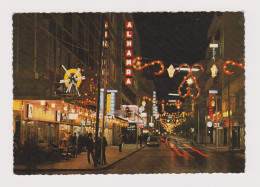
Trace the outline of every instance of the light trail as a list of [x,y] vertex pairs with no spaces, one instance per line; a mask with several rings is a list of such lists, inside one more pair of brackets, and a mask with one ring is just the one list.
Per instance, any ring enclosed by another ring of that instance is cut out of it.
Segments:
[[175,145],[172,144],[172,147],[179,156],[185,156],[183,155],[179,152],[179,151],[175,146]]
[[196,149],[193,148],[186,144],[182,144],[185,146],[193,150],[194,151],[195,151],[201,155],[204,156],[209,156],[205,154]]

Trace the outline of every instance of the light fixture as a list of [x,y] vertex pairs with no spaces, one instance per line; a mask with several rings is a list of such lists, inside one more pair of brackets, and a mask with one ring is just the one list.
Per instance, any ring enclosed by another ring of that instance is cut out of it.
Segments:
[[43,101],[40,101],[41,105],[44,106],[45,105],[45,101],[41,100]]
[[211,75],[214,79],[217,75],[218,69],[216,65],[215,64],[211,67],[210,71],[211,69]]
[[167,70],[170,78],[172,78],[173,77],[175,72],[175,67],[174,69],[173,65],[170,65],[168,69]]
[[179,94],[171,93],[170,93],[167,95],[174,96],[179,96]]
[[[192,69],[188,68],[182,67],[181,66],[180,71],[192,71],[192,72],[196,71],[200,71],[200,69],[196,68],[190,68]],[[179,68],[176,68],[176,70],[179,70]]]

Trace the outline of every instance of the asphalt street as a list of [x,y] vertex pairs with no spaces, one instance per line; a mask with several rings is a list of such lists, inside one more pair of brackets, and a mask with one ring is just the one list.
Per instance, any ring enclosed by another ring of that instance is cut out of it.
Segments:
[[231,155],[224,153],[217,153],[211,150],[200,148],[192,148],[182,149],[175,147],[167,147],[162,143],[160,147],[146,147],[132,155],[118,162],[107,169],[98,171],[82,172],[84,173],[107,174],[134,174],[143,173],[141,174],[150,173],[239,173],[244,172],[245,160],[241,158]]

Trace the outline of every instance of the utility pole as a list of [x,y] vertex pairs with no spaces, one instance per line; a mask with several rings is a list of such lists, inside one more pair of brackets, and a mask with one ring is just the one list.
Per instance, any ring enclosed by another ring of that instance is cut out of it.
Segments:
[[200,141],[199,134],[199,108],[198,110],[198,133],[197,144],[199,144],[199,139]]
[[102,55],[102,51],[103,45],[102,47],[103,41],[103,17],[102,13],[100,13],[101,19],[101,27],[100,44],[100,59],[98,63],[98,81],[97,85],[98,89],[97,98],[96,115],[96,124],[95,141],[95,156],[94,167],[97,167],[98,153],[97,155],[98,145],[97,143],[98,141],[99,122],[99,118],[100,104],[100,85],[101,67]]
[[230,84],[229,75],[228,78],[228,119],[229,123],[228,121],[229,125],[228,127],[229,135],[229,152],[231,152],[232,147],[230,146],[232,146],[231,142],[232,144],[231,139],[232,141],[232,135],[231,130],[232,130],[231,126],[230,113]]
[[[106,90],[107,78],[107,61],[103,59],[103,65],[105,66],[104,71],[105,69],[104,74],[103,83],[104,87],[103,102],[103,112],[102,127],[101,143],[101,164],[103,164],[103,145],[104,141],[103,143],[104,132],[105,124],[104,126],[105,121],[106,107],[106,94],[107,90],[106,92],[107,88]],[[104,56],[105,59],[108,56]],[[108,53],[104,54],[107,55],[107,54]]]
[[207,120],[208,122],[207,117],[207,109],[208,101],[208,97],[206,100],[206,110],[205,115],[206,113],[205,120],[206,125],[205,130],[205,144],[207,147]]

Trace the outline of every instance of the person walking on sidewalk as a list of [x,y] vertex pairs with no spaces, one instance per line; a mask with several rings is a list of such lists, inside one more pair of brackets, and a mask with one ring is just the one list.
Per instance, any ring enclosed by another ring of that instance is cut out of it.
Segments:
[[139,139],[140,143],[140,147],[142,147],[142,141],[143,137],[142,139],[142,134],[140,134]]
[[[105,155],[106,148],[108,144],[107,145],[107,141],[105,137],[106,136],[103,136],[103,140],[102,153],[102,162],[100,163],[104,162],[102,163],[107,164],[106,159],[106,153]],[[102,137],[102,134],[100,131],[100,141]]]
[[120,134],[119,137],[119,152],[122,152],[122,148],[123,138],[123,134]]
[[87,138],[86,141],[87,155],[89,164],[91,164],[90,159],[90,155],[91,153],[93,163],[94,161],[94,156],[93,151],[94,145],[92,135],[92,133],[89,133]]

